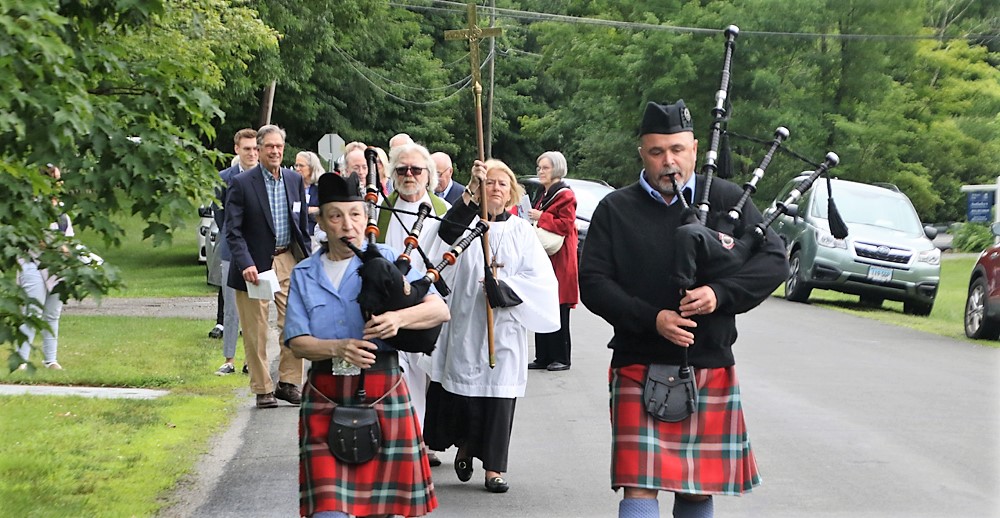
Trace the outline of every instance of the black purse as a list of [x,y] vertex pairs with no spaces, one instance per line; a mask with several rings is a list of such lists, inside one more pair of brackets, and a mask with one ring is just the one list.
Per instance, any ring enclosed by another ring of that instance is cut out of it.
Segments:
[[687,349],[685,348],[684,360],[683,365],[651,364],[648,369],[643,392],[643,401],[646,407],[646,411],[653,417],[663,422],[681,422],[697,411],[698,401],[698,389],[696,384],[693,369],[687,364]]

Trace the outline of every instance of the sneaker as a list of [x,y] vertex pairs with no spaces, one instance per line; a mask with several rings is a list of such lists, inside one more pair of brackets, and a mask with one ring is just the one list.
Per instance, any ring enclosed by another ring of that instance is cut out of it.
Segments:
[[249,374],[248,366],[245,362],[242,367],[242,374],[247,375]]
[[301,405],[301,394],[297,386],[291,383],[279,382],[274,394],[275,398],[283,400],[293,405]]
[[208,337],[214,339],[221,339],[223,336],[224,327],[220,324],[216,324],[214,328],[208,333]]
[[48,362],[44,364],[46,368],[56,370],[64,370],[58,362]]
[[235,372],[235,366],[231,363],[227,362],[227,363],[222,364],[222,366],[214,373],[218,376],[223,376],[231,374]]
[[28,364],[26,363],[21,363],[17,368],[17,370],[21,371],[25,371],[28,370]]

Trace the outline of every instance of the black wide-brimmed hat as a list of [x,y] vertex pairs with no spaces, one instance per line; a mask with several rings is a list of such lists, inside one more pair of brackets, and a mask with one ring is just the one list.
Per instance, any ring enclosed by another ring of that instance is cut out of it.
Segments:
[[318,201],[320,205],[331,202],[350,202],[365,201],[359,191],[358,178],[354,175],[345,177],[335,173],[329,172],[320,176],[318,184]]
[[693,132],[693,124],[691,115],[683,100],[679,99],[675,104],[661,104],[654,102],[647,103],[640,127],[639,136],[651,133],[660,134],[671,134],[683,132]]

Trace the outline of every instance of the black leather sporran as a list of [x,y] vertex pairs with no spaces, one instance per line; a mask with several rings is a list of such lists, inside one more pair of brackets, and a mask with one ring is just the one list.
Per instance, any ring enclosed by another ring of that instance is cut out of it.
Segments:
[[648,370],[643,392],[643,401],[649,414],[656,419],[666,422],[679,422],[686,419],[697,410],[698,400],[698,393],[693,369],[686,365],[682,366],[661,364],[651,364]]
[[361,464],[372,460],[380,451],[382,434],[376,410],[370,406],[338,406],[333,409],[328,436],[328,443],[331,453],[340,461],[351,464]]

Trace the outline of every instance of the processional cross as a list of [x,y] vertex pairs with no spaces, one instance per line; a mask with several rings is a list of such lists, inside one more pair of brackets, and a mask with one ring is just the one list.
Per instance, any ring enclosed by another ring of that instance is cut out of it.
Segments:
[[475,101],[479,160],[485,160],[484,151],[481,95],[482,91],[480,67],[479,41],[485,38],[498,36],[502,34],[502,29],[496,27],[482,28],[477,25],[477,19],[476,4],[471,2],[467,4],[467,18],[468,28],[457,30],[447,30],[444,34],[446,40],[455,40],[464,39],[468,41],[470,46],[470,60],[473,90]]
[[[495,37],[502,34],[502,29],[493,27],[484,29],[477,25],[476,3],[469,2],[467,6],[467,16],[468,28],[459,30],[447,30],[444,34],[446,40],[455,40],[464,39],[468,41],[470,46],[470,59],[477,131],[478,157],[479,161],[485,161],[482,109],[482,88],[480,78],[480,68],[479,43],[482,38]],[[494,336],[494,330],[492,309],[487,301],[486,307],[487,315],[487,331],[489,364],[491,368],[495,367]],[[488,233],[484,233],[481,237],[484,256],[484,263],[487,268],[496,266],[491,258]],[[481,195],[481,217],[483,221],[488,221],[485,197]],[[484,189],[486,185],[480,185],[480,189]]]

